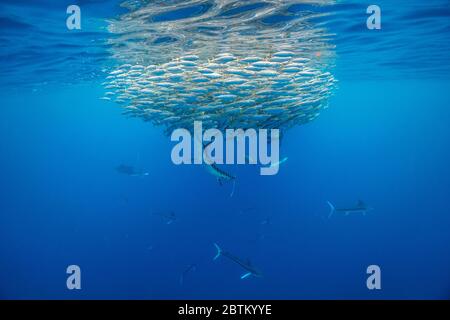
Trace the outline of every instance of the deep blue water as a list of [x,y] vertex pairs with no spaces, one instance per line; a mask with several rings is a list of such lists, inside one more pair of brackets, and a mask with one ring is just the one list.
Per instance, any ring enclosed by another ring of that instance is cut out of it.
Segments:
[[[98,100],[106,92],[101,83],[115,58],[107,41],[112,36],[106,28],[107,21],[128,11],[116,1],[78,1],[87,22],[76,36],[65,29],[66,5],[57,5],[52,1],[2,1],[0,5],[0,173],[0,299],[77,299],[107,298],[160,299],[206,299],[229,298],[264,299],[344,299],[448,299],[450,295],[450,168],[450,94],[450,9],[448,1],[377,1],[383,10],[382,31],[365,30],[367,2],[341,2],[323,7],[302,4],[290,9],[299,12],[307,10],[330,13],[316,20],[333,34],[330,40],[336,47],[334,75],[339,82],[326,110],[314,121],[288,130],[282,140],[281,155],[289,157],[276,176],[260,176],[257,166],[229,167],[237,176],[235,194],[230,198],[231,184],[220,185],[202,166],[175,166],[169,158],[173,144],[160,128],[138,119],[123,117],[121,109],[109,101]],[[214,261],[214,242],[243,259],[248,259],[263,272],[263,277],[241,280],[242,268],[225,258]],[[361,199],[375,209],[365,215],[329,216],[328,200],[339,206],[351,206]],[[66,267],[73,264],[80,265],[82,272],[82,290],[66,289]],[[373,264],[380,265],[382,290],[367,290],[366,267]],[[143,168],[150,173],[143,178],[119,174],[114,168],[123,163]],[[177,15],[205,14],[209,6],[157,15],[156,19],[176,20]],[[170,224],[155,212],[175,212],[177,220]],[[180,286],[179,277],[190,263],[197,265]],[[273,16],[266,23],[277,23],[284,18]]]

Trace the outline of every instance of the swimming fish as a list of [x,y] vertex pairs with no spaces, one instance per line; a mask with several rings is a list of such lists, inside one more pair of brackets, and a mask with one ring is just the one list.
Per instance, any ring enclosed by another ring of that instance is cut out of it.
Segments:
[[173,211],[168,212],[170,213],[162,213],[160,212],[152,213],[153,215],[161,217],[165,220],[167,225],[169,225],[173,223],[178,219]]
[[350,214],[351,213],[359,213],[365,215],[366,215],[368,211],[373,210],[373,208],[366,205],[363,201],[359,200],[355,206],[351,207],[346,207],[336,208],[330,201],[326,201],[330,207],[330,212],[328,216],[330,218],[333,214],[338,213],[344,214],[346,216]]
[[[104,71],[108,73],[103,85],[118,98],[118,104],[124,108],[131,105],[136,108],[125,110],[124,116],[139,118],[163,129],[166,135],[170,135],[174,129],[183,128],[192,132],[194,120],[202,120],[204,129],[215,128],[221,130],[242,128],[265,129],[279,128],[281,134],[292,127],[313,121],[327,105],[336,85],[336,79],[331,71],[334,65],[334,45],[330,40],[331,34],[314,20],[317,10],[289,10],[292,4],[305,2],[298,0],[289,4],[284,1],[263,1],[264,5],[234,16],[235,9],[240,6],[240,1],[226,1],[210,10],[189,15],[182,19],[157,20],[172,8],[178,7],[178,1],[126,1],[127,13],[108,20],[108,31],[114,35],[108,39],[112,55],[120,63]],[[265,22],[266,17],[289,14],[289,19],[282,19],[278,22]],[[212,167],[212,171],[226,181],[226,175]],[[330,0],[312,0],[313,3],[325,4],[334,2]],[[234,11],[233,15],[221,15]],[[315,55],[319,50],[321,58]]]
[[216,256],[212,259],[214,260],[218,259],[221,255],[229,259],[237,264],[247,271],[241,277],[241,279],[245,279],[249,277],[250,276],[261,277],[262,273],[254,267],[250,261],[250,260],[245,261],[239,258],[228,252],[224,251],[215,243],[214,242],[215,249],[216,247],[217,252]]
[[130,176],[140,177],[144,176],[148,176],[150,174],[147,172],[143,172],[145,171],[136,168],[132,166],[122,164],[117,167],[116,166],[116,171],[122,174],[124,174]]

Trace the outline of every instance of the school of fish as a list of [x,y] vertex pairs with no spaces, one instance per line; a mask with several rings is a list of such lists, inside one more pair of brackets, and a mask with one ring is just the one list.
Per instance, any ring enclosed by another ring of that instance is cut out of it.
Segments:
[[[160,50],[160,59],[134,59],[125,55],[118,49],[119,59],[126,62],[110,71],[103,84],[107,92],[102,99],[115,101],[123,107],[123,113],[129,117],[138,117],[155,125],[164,127],[167,135],[177,128],[192,130],[194,121],[202,121],[204,128],[217,128],[223,130],[230,128],[268,128],[276,128],[283,131],[293,126],[306,123],[316,118],[322,109],[327,107],[329,98],[336,83],[326,59],[331,56],[329,48],[316,29],[303,18],[285,27],[267,31],[256,29],[249,33],[250,27],[256,24],[240,18],[239,23],[247,28],[233,26],[222,30],[222,39],[217,34],[207,38],[201,38],[198,33],[189,35],[195,40],[191,46],[170,42],[161,46],[148,46],[154,57]],[[162,32],[167,29],[180,28],[179,35],[186,29],[186,23],[174,22],[152,22],[151,27]],[[129,24],[132,19],[121,19],[128,21],[128,25],[119,20],[115,26],[123,24],[126,32],[130,33]],[[145,21],[151,20],[148,16]]]

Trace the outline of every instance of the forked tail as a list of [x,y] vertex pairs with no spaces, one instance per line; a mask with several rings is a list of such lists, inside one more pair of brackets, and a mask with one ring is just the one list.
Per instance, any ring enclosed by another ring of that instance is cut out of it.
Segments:
[[214,246],[215,246],[217,250],[217,253],[216,256],[212,259],[215,260],[221,255],[222,251],[220,247],[215,243],[214,242]]
[[327,202],[330,207],[330,212],[328,216],[329,219],[332,215],[333,215],[335,211],[335,207],[334,206],[331,202],[327,201]]

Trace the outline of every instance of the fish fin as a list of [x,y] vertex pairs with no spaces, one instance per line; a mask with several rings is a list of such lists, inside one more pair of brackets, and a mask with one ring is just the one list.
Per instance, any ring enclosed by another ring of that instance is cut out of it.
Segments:
[[329,219],[334,213],[335,211],[335,208],[333,204],[329,201],[327,201],[327,202],[330,207],[330,212],[328,216]]
[[242,280],[247,278],[253,273],[249,272],[247,273],[246,273],[243,275],[241,277]]
[[234,179],[233,178],[233,182],[232,193],[231,191],[230,197],[233,197],[235,189],[236,180]]
[[222,251],[220,247],[215,243],[214,242],[214,246],[215,246],[217,250],[217,253],[216,256],[212,259],[215,260],[221,255]]

